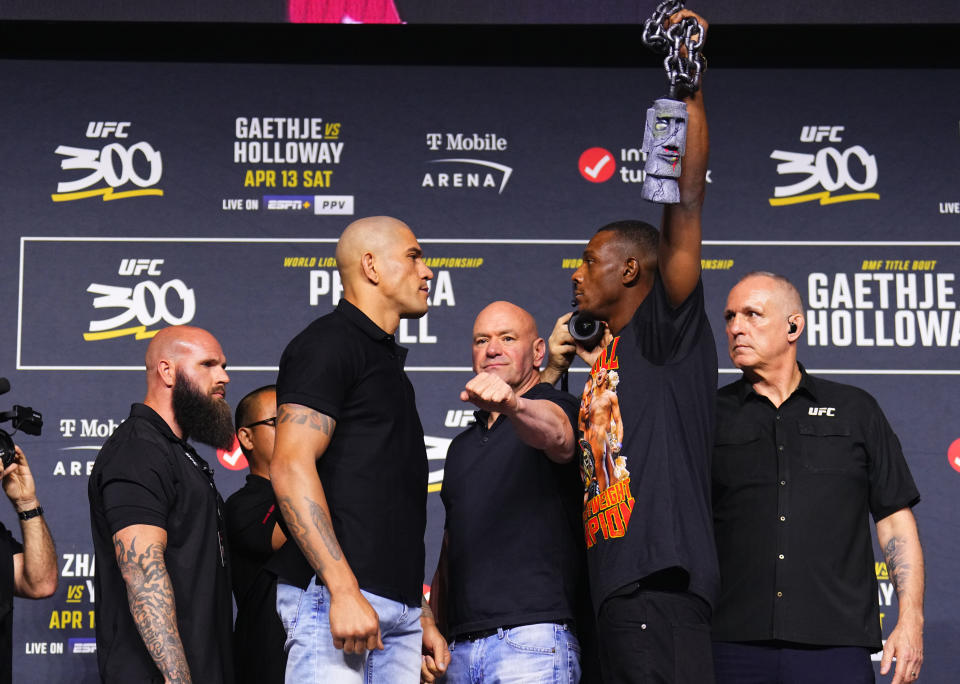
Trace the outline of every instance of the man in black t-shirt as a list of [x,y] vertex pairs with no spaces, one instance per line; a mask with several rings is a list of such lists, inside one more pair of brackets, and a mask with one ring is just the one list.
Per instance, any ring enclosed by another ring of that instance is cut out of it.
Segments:
[[281,358],[277,385],[278,417],[276,444],[270,475],[291,539],[278,553],[277,609],[287,629],[287,682],[314,681],[319,671],[330,681],[395,683],[418,680],[422,649],[445,662],[446,645],[430,618],[421,616],[428,469],[422,427],[416,409],[414,390],[404,371],[405,350],[393,338],[401,318],[418,318],[426,313],[431,271],[425,264],[416,238],[405,224],[390,217],[371,217],[354,221],[342,232],[335,255],[343,286],[343,298],[333,312],[317,319],[288,344]]
[[277,413],[275,384],[253,390],[243,397],[237,405],[235,416],[236,433],[240,447],[250,467],[245,486],[229,497],[225,504],[225,520],[230,552],[233,591],[237,606],[237,615],[234,630],[234,651],[238,684],[272,684],[284,682],[284,653],[285,631],[276,612],[276,575],[264,566],[287,539],[279,523],[281,519],[269,477],[269,466],[274,447]]
[[118,427],[99,452],[87,486],[97,567],[95,582],[97,654],[101,679],[108,683],[190,681],[208,684],[231,684],[234,680],[232,656],[232,611],[228,562],[221,499],[213,482],[213,471],[188,442],[187,438],[225,449],[233,443],[233,424],[225,399],[226,361],[219,343],[209,332],[185,325],[161,329],[150,342],[146,353],[147,391],[144,403],[132,405],[130,416]]
[[922,665],[924,572],[922,551],[912,508],[920,499],[898,440],[873,397],[858,388],[810,376],[797,361],[797,346],[805,327],[802,298],[786,277],[757,271],[744,277],[729,293],[724,313],[730,358],[743,372],[742,378],[717,392],[717,427],[712,467],[714,520],[722,581],[713,627],[717,682],[723,684],[747,681],[794,682],[818,681],[851,684],[874,682],[870,653],[881,649],[881,629],[873,548],[866,520],[872,515],[889,576],[898,597],[900,615],[883,647],[880,672],[887,675],[896,657],[895,684],[917,680]]
[[15,446],[15,459],[2,473],[2,488],[19,515],[23,545],[16,541],[8,529],[0,522],[0,684],[9,684],[12,680],[12,651],[13,597],[38,599],[51,596],[56,591],[58,574],[56,554],[53,541],[37,499],[35,483],[25,456],[19,446]]
[[[473,370],[477,375],[468,382],[460,398],[477,406],[476,422],[455,438],[448,449],[441,495],[447,513],[443,547],[430,597],[435,616],[450,638],[451,661],[445,681],[451,684],[488,681],[547,681],[574,684],[580,679],[580,651],[574,627],[582,554],[578,519],[581,500],[577,465],[573,462],[577,403],[573,396],[540,382],[540,366],[547,348],[530,313],[508,302],[494,302],[479,313],[473,328]],[[424,663],[423,681],[435,681],[430,657]]]
[[[604,345],[588,353],[560,329],[570,315],[561,318],[551,338],[551,364],[545,377],[553,382],[577,352],[592,369],[581,400],[581,466],[584,477],[582,517],[604,683],[663,681],[678,683],[707,684],[714,679],[709,631],[711,608],[719,583],[710,507],[710,451],[712,445],[717,364],[715,344],[704,308],[703,286],[700,280],[701,214],[706,185],[708,139],[702,92],[686,97],[688,119],[686,148],[679,184],[680,202],[664,206],[661,232],[640,221],[621,221],[602,227],[587,244],[581,265],[572,276],[575,300],[580,311],[606,323],[609,331]],[[684,9],[670,18],[673,23],[693,14]],[[620,419],[608,394],[615,391]],[[596,411],[592,401],[600,399],[602,406]]]

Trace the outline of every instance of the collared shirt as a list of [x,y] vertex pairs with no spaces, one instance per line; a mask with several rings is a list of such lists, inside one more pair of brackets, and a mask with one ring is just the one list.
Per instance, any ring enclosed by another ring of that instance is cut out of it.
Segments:
[[[453,635],[503,626],[573,620],[577,586],[581,578],[582,546],[579,517],[582,493],[576,462],[561,464],[551,461],[544,452],[522,442],[509,419],[502,415],[487,429],[488,412],[476,411],[476,422],[455,438],[448,449],[441,495],[446,511],[448,586],[446,601],[447,621]],[[576,430],[577,401],[573,396],[540,382],[522,396],[527,400],[548,400],[560,406]]]
[[115,556],[113,534],[132,525],[149,525],[163,528],[168,535],[164,559],[175,597],[178,629],[193,680],[216,684],[233,682],[232,641],[232,606],[228,565],[222,557],[220,513],[222,502],[212,482],[212,471],[191,446],[176,436],[160,415],[144,404],[133,404],[129,417],[117,428],[99,452],[88,482],[91,523],[97,566],[95,581],[97,653],[101,677],[106,682],[135,682],[158,681],[161,676],[145,646],[130,613],[125,584]]
[[[282,355],[277,384],[277,402],[304,405],[337,421],[329,446],[316,464],[338,542],[362,589],[413,606],[420,606],[424,569],[424,542],[428,470],[422,426],[416,409],[414,389],[403,369],[407,350],[397,345],[394,336],[383,331],[360,310],[344,298],[333,312],[317,319],[291,341]],[[305,589],[313,572],[293,540],[288,540],[273,567],[282,578]]]
[[875,399],[861,389],[809,376],[801,365],[802,378],[798,387],[778,409],[766,398],[756,393],[744,378],[719,390],[713,472],[714,523],[721,569],[721,596],[714,614],[714,639],[725,641],[781,640],[815,645],[881,647],[878,594],[868,515],[879,520],[920,500],[897,439]]

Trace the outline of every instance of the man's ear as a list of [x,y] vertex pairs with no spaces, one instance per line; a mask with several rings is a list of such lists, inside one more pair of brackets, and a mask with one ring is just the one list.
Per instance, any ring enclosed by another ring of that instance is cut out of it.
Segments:
[[546,344],[543,338],[538,338],[533,342],[533,347],[534,357],[533,355],[534,366],[539,369],[546,354]]
[[252,442],[252,436],[251,438],[252,429],[245,427],[241,427],[237,429],[237,439],[245,451],[252,451],[254,446]]
[[801,335],[805,326],[805,320],[802,314],[797,313],[788,317],[788,329],[787,340],[794,343]]
[[622,271],[622,283],[629,286],[635,283],[640,278],[642,271],[638,260],[634,257],[627,257],[624,261]]
[[365,277],[373,284],[378,284],[380,279],[377,269],[375,256],[371,252],[366,252],[361,257],[361,269]]
[[158,375],[166,387],[170,388],[174,386],[176,378],[176,366],[172,361],[165,359],[161,359],[158,363],[156,369]]

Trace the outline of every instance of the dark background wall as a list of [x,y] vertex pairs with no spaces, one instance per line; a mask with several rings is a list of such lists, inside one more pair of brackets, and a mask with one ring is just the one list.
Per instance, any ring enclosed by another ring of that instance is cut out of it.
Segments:
[[[587,238],[602,223],[630,216],[657,222],[660,210],[639,200],[643,111],[666,87],[659,60],[638,48],[636,26],[430,26],[376,27],[106,23],[0,22],[0,240],[0,297],[9,311],[0,333],[0,367],[14,387],[4,401],[33,406],[45,415],[42,437],[17,436],[31,460],[60,556],[61,585],[51,600],[15,603],[15,681],[96,682],[92,640],[92,548],[87,521],[86,474],[98,448],[143,393],[142,359],[146,341],[135,335],[179,320],[206,327],[221,339],[231,368],[230,400],[274,379],[283,344],[338,299],[332,245],[350,217],[384,213],[400,216],[414,228],[437,275],[429,315],[400,329],[427,437],[433,492],[440,485],[446,445],[470,414],[456,396],[469,374],[469,331],[476,312],[492,299],[508,298],[532,310],[545,336],[557,316],[569,310],[569,278]],[[960,432],[957,408],[960,245],[960,66],[948,50],[955,26],[716,26],[709,39],[710,68],[705,84],[713,145],[705,220],[704,283],[721,359],[721,385],[737,377],[726,358],[720,314],[728,288],[749,269],[771,269],[791,277],[807,300],[808,326],[800,356],[809,369],[872,391],[898,433],[924,499],[916,510],[926,551],[928,583],[925,682],[953,682],[960,597],[953,577],[960,562],[954,531],[960,475]],[[319,119],[318,131],[302,139],[250,137],[250,122],[272,118]],[[241,486],[244,473],[235,453],[206,452],[225,496]],[[444,518],[438,495],[430,494],[426,577],[432,573]],[[879,600],[887,635],[895,622],[896,605],[878,553]],[[112,166],[72,170],[61,162],[93,152]],[[610,178],[593,183],[582,170],[609,154]],[[0,504],[0,520],[16,529],[13,511]]]

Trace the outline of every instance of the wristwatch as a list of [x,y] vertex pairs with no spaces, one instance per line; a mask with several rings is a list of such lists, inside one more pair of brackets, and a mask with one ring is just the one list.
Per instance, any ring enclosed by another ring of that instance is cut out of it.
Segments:
[[29,510],[18,512],[18,515],[21,520],[28,520],[35,517],[40,516],[44,514],[43,508],[39,506]]

